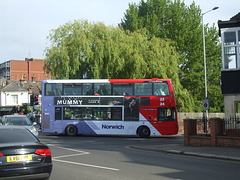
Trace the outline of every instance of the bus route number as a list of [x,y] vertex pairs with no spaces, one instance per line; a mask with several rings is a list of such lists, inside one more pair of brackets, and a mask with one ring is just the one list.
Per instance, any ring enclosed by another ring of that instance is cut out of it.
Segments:
[[164,103],[165,99],[164,98],[160,98],[160,106],[165,106],[165,101]]

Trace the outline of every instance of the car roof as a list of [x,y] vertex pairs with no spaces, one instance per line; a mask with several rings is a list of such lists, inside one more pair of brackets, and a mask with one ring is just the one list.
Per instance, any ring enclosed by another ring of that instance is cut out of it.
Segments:
[[17,126],[0,126],[0,130],[3,129],[27,129],[25,127]]
[[[5,146],[8,145],[6,146],[25,145],[29,145],[29,142],[33,144],[38,144],[40,142],[38,138],[31,133],[27,128],[18,126],[0,126],[0,133],[2,136],[0,138],[1,139],[0,148]],[[21,137],[17,137],[15,136],[19,134],[17,133],[20,133],[24,135]],[[6,137],[3,136],[6,134],[7,131],[7,134],[11,134]],[[12,140],[13,137],[16,137],[16,141]],[[27,141],[23,141],[20,139],[25,139],[26,137]],[[11,143],[9,140],[10,137]],[[43,144],[42,142],[41,144]]]
[[25,115],[5,115],[2,117],[28,117]]
[[27,116],[25,115],[21,115],[16,114],[12,115],[3,115],[7,117],[10,116]]

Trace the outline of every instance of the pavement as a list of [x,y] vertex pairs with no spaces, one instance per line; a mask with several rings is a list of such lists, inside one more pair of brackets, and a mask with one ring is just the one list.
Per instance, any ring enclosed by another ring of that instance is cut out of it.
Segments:
[[175,154],[189,156],[201,157],[206,158],[210,158],[224,160],[239,161],[240,163],[240,147],[200,147],[184,146],[184,142],[183,141],[179,141],[179,142],[172,144],[157,144],[157,143],[153,145],[139,146],[135,145],[129,147],[131,148],[140,150],[144,150],[157,152]]

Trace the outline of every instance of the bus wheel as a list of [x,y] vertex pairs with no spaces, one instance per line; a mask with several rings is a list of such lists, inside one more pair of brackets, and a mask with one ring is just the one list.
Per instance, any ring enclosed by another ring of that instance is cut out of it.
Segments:
[[68,125],[65,130],[65,134],[68,136],[76,136],[78,134],[78,130],[77,130],[76,126],[72,125]]
[[148,127],[144,126],[142,126],[141,128],[140,126],[138,133],[140,137],[144,137],[145,138],[150,136],[150,129]]

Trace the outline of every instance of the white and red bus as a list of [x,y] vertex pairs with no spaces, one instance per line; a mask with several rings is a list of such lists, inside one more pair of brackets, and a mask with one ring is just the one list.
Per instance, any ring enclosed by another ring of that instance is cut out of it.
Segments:
[[42,122],[41,126],[42,132],[62,134],[73,136],[80,134],[113,135],[138,135],[142,137],[165,135],[173,135],[178,133],[178,126],[176,106],[172,84],[170,79],[86,79],[64,80],[44,80],[42,83]]

